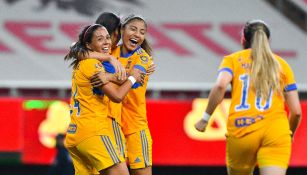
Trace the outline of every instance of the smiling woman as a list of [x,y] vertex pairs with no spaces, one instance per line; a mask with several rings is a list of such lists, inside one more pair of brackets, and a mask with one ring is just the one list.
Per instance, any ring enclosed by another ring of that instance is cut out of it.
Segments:
[[[135,84],[132,90],[129,91],[126,98],[122,103],[122,127],[126,140],[130,170],[132,175],[151,175],[152,157],[152,141],[147,119],[146,102],[146,92],[149,75],[147,75],[143,84]],[[118,58],[121,63],[125,67],[127,72],[129,72],[135,68],[141,70],[144,74],[153,62],[151,56],[152,49],[146,39],[147,29],[147,24],[143,17],[138,15],[130,15],[124,19],[121,30],[122,36],[122,45],[118,46],[113,52],[113,55]]]
[[101,79],[106,79],[106,72],[100,61],[90,58],[82,60],[78,59],[78,55],[86,56],[90,50],[101,53],[109,54],[111,46],[111,41],[110,36],[106,28],[98,24],[94,24],[85,27],[79,35],[79,40],[71,48],[69,52],[64,59],[67,60],[73,60],[72,64],[73,68],[72,79],[72,88],[70,103],[70,115],[71,121],[68,128],[66,137],[65,144],[72,158],[76,174],[91,174],[95,173],[106,174],[116,174],[129,175],[128,170],[124,158],[119,156],[119,151],[117,150],[113,133],[109,126],[112,120],[107,117],[108,107],[110,100],[117,102],[121,102],[135,82],[142,83],[142,76],[139,70],[135,69],[131,72],[127,81],[116,89],[111,83],[105,82],[100,87],[93,88],[90,82],[90,78],[94,73],[99,73]]
[[138,15],[134,15],[132,14],[125,18],[122,24],[122,30],[123,36],[122,34],[123,45],[122,50],[123,54],[136,50],[139,46],[143,49],[151,56],[152,54],[152,49],[149,43],[145,37],[147,32],[147,24],[145,20],[142,16]]

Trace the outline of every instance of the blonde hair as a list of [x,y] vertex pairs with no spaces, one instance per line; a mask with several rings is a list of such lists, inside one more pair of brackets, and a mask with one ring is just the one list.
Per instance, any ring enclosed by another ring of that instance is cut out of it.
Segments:
[[265,25],[255,25],[255,31],[252,38],[251,47],[251,56],[252,60],[251,69],[251,84],[258,96],[260,96],[265,99],[269,97],[271,89],[274,93],[275,90],[279,95],[283,94],[281,86],[280,75],[280,66],[278,62],[275,58],[272,52],[269,44],[269,40],[264,30]]

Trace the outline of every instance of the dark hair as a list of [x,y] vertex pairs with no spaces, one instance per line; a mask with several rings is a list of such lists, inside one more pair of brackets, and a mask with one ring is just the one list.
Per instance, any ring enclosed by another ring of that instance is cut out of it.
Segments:
[[64,57],[64,61],[73,60],[70,66],[73,66],[75,69],[78,64],[80,60],[77,58],[83,57],[87,54],[90,49],[86,47],[87,42],[88,43],[91,43],[93,35],[93,34],[98,28],[102,27],[104,27],[99,24],[92,24],[94,25],[89,25],[83,28],[83,29],[79,35],[78,37],[78,41],[74,44],[71,47],[68,54]]
[[[146,28],[147,28],[147,24],[144,18],[140,15],[138,15],[132,14],[128,16],[123,20],[122,25],[123,28],[132,21],[136,19],[140,20],[144,22]],[[146,51],[149,56],[152,56],[152,48],[150,44],[146,38],[145,38],[141,45],[141,49],[142,48]]]
[[120,29],[121,25],[120,17],[119,17],[113,13],[109,12],[102,12],[98,17],[95,22],[97,24],[99,24],[105,27],[111,36],[116,30],[120,33]]
[[244,42],[243,41],[243,45],[244,49],[251,48],[252,43],[253,41],[253,37],[255,33],[255,32],[259,30],[259,28],[262,28],[266,35],[269,40],[270,36],[270,31],[267,25],[264,21],[260,20],[251,20],[246,23],[243,29],[242,35],[243,34],[242,38]]

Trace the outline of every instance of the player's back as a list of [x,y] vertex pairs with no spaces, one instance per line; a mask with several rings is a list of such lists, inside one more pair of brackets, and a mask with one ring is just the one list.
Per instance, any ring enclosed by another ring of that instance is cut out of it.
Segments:
[[[269,122],[279,117],[286,118],[286,112],[284,108],[284,98],[276,92],[270,92],[269,96],[266,100],[256,95],[255,91],[251,88],[250,80],[251,62],[252,64],[251,55],[251,49],[246,49],[232,54],[225,57],[220,67],[220,71],[224,70],[229,71],[233,75],[232,84],[231,97],[232,95],[232,101],[230,106],[228,124],[228,134],[240,135],[251,131],[261,127],[264,121]],[[279,63],[281,67],[281,76],[284,83],[286,87],[280,87],[283,89],[295,82],[292,71],[286,62],[281,58],[276,55],[274,56]]]

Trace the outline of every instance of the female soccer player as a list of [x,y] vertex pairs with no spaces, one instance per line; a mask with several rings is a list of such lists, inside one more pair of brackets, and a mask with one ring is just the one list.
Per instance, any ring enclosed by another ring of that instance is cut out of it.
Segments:
[[[204,132],[208,123],[209,118],[223,98],[228,84],[232,85],[231,94],[232,98],[228,120],[227,129],[227,134],[226,161],[229,175],[251,175],[257,162],[262,175],[285,175],[288,166],[291,150],[291,137],[293,138],[301,118],[301,111],[297,88],[293,73],[289,65],[280,57],[272,53],[269,43],[270,31],[267,25],[262,20],[253,20],[246,23],[242,33],[242,44],[245,49],[224,57],[219,69],[219,74],[215,85],[211,91],[209,97],[209,102],[202,119],[195,124],[195,128],[200,131]],[[289,108],[290,118],[288,120],[286,111],[284,105],[285,100]]]
[[[122,103],[115,103],[110,101],[108,108],[108,115],[112,120],[111,127],[113,130],[117,146],[120,150],[120,155],[124,157],[128,156],[127,155],[126,148],[126,142],[122,130],[121,117],[121,113]],[[111,36],[112,44],[111,50],[114,51],[120,38],[120,33],[121,25],[119,17],[113,13],[107,12],[102,12],[96,20],[96,23],[105,26]],[[114,74],[115,72],[110,64],[107,64],[107,62],[103,62],[103,65],[108,73],[113,73],[113,76],[111,76],[112,82],[117,84],[121,84],[126,77],[122,77],[120,74],[114,78]],[[89,52],[88,57],[92,58],[96,58],[102,61],[107,61],[106,59],[107,57],[98,52]],[[101,80],[96,75],[92,77],[92,86],[98,87],[103,84]],[[156,66],[155,64],[151,64],[146,73],[150,76],[155,70]],[[126,72],[125,71],[120,72]]]
[[[143,84],[136,84],[129,92],[123,101],[122,114],[122,118],[123,132],[124,132],[127,144],[128,160],[131,172],[132,175],[152,175],[151,165],[152,167],[152,140],[148,125],[146,110],[146,91],[148,79],[150,77],[146,76]],[[145,74],[152,62],[151,54],[152,50],[146,38],[147,30],[147,24],[143,17],[136,15],[130,15],[125,18],[122,24],[122,45],[118,46],[114,53],[115,57],[118,57],[120,62],[121,62],[128,72],[134,68],[141,69]]]
[[93,88],[90,83],[90,77],[97,72],[103,72],[99,75],[103,80],[105,71],[100,61],[96,59],[86,59],[82,60],[78,59],[79,54],[86,55],[90,50],[106,54],[110,53],[111,41],[110,36],[105,28],[99,24],[95,24],[85,27],[80,34],[78,42],[74,44],[64,59],[67,60],[72,60],[73,71],[72,76],[71,116],[71,122],[67,131],[65,144],[72,158],[76,174],[92,174],[98,171],[101,174],[114,174],[129,175],[124,159],[119,156],[119,152],[116,148],[113,133],[109,128],[110,118],[107,117],[107,110],[109,99],[116,102],[121,102],[132,86],[136,82],[142,82],[142,75],[140,71],[136,69],[131,71],[127,81],[118,88],[114,88],[111,84],[107,83],[98,88]]

